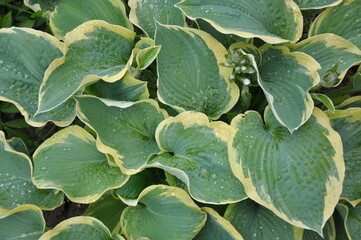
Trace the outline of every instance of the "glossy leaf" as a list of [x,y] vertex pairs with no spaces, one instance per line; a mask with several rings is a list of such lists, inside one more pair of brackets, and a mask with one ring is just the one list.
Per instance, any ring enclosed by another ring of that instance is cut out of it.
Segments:
[[120,169],[109,165],[105,154],[99,152],[96,146],[96,142],[93,136],[78,126],[72,126],[61,130],[48,139],[38,147],[33,156],[34,160],[34,171],[33,180],[35,185],[41,189],[57,189],[63,191],[71,201],[82,203],[90,203],[95,201],[100,198],[103,193],[110,189],[114,189],[120,187],[128,180],[128,176],[121,173]]
[[56,107],[72,96],[84,86],[102,78],[105,82],[115,82],[124,76],[130,65],[132,60],[133,41],[136,34],[123,27],[112,25],[100,20],[92,20],[81,25],[68,34],[65,39],[66,51],[65,56],[56,60],[50,65],[45,74],[44,81],[41,86],[39,100],[38,113],[46,112]]
[[99,150],[112,156],[115,162],[121,169],[124,174],[134,174],[141,171],[145,166],[148,160],[149,155],[160,151],[155,140],[155,130],[159,123],[167,117],[167,113],[163,110],[159,108],[158,104],[153,100],[144,100],[136,103],[128,102],[124,102],[108,101],[89,96],[83,96],[76,99],[78,103],[77,108],[78,117],[92,129],[97,133],[97,145]]
[[133,27],[126,15],[126,12],[124,4],[121,0],[75,0],[77,1],[69,0],[61,0],[59,4],[56,8],[52,13],[50,17],[50,25],[53,32],[56,37],[63,40],[66,33],[70,32],[78,26],[88,21],[93,20],[102,20],[107,22],[111,24],[122,26],[129,29],[133,32]]
[[228,34],[234,34],[246,38],[250,38],[257,37],[268,43],[296,42],[301,37],[303,25],[301,12],[297,5],[292,0],[265,0],[261,1],[255,0],[230,0],[226,1],[208,0],[183,0],[175,6],[180,8],[189,18],[194,19],[200,18],[206,20],[216,28],[220,32]]
[[128,240],[135,240],[141,238],[145,238],[161,240],[185,240],[192,239],[199,232],[206,222],[206,214],[202,212],[199,208],[191,199],[186,192],[178,188],[161,185],[154,185],[145,189],[140,195],[138,199],[140,203],[135,207],[127,207],[123,212],[121,218],[122,231]]
[[306,122],[312,113],[314,104],[308,90],[318,84],[320,80],[317,70],[320,70],[320,65],[311,57],[303,53],[297,52],[292,53],[285,47],[274,47],[267,45],[260,49],[263,54],[262,63],[259,67],[260,80],[259,83],[265,94],[268,102],[275,116],[280,123],[285,126],[292,132],[297,129]]
[[345,168],[343,157],[342,145],[340,136],[332,129],[328,118],[323,112],[316,108],[310,118],[305,124],[292,134],[279,124],[268,107],[265,112],[265,125],[257,112],[250,111],[233,119],[231,125],[237,129],[236,134],[230,149],[230,161],[233,172],[243,183],[247,194],[250,198],[274,212],[278,216],[291,224],[302,228],[314,230],[321,234],[323,226],[332,214],[341,194]]
[[189,112],[184,112],[175,117],[168,118],[159,124],[156,133],[157,142],[162,152],[156,155],[153,155],[149,162],[149,166],[163,169],[183,181],[188,187],[191,196],[198,201],[206,203],[221,204],[236,202],[246,198],[245,192],[241,182],[233,175],[228,160],[228,145],[233,134],[232,129],[226,124],[222,122],[215,122],[209,123],[207,116],[201,113]]
[[236,84],[230,82],[229,78],[232,72],[231,68],[223,66],[226,61],[227,50],[221,44],[208,34],[202,31],[194,29],[169,26],[157,25],[156,44],[162,47],[157,59],[158,81],[158,97],[160,101],[170,106],[179,111],[194,111],[203,112],[213,119],[219,118],[222,114],[229,111],[236,103],[239,97],[239,90]]
[[52,121],[56,124],[63,127],[69,125],[75,117],[75,105],[74,100],[70,100],[62,104],[52,111],[34,116],[37,110],[38,100],[38,93],[46,70],[53,61],[63,55],[63,45],[50,35],[36,30],[24,28],[12,28],[8,29],[0,29],[0,62],[0,100],[10,102],[16,105],[27,122],[31,125],[37,127],[45,125],[47,121]]
[[341,3],[343,1],[341,0],[295,0],[295,4],[296,2],[300,8],[300,9],[304,10],[309,9],[318,9],[335,6]]

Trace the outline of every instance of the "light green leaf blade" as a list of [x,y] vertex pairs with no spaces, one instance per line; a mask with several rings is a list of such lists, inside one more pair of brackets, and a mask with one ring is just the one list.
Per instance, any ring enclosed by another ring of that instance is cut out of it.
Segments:
[[341,139],[337,132],[332,129],[328,117],[322,111],[316,108],[310,118],[305,124],[292,134],[278,122],[268,107],[265,112],[265,125],[257,112],[250,111],[233,119],[231,125],[237,129],[236,134],[230,149],[230,161],[233,172],[242,182],[249,197],[272,211],[287,222],[301,228],[314,230],[322,235],[322,229],[327,220],[332,214],[341,194],[345,168],[343,157],[342,144]]
[[138,199],[140,203],[135,207],[127,207],[123,212],[121,218],[122,231],[128,240],[135,240],[142,237],[151,239],[164,240],[185,240],[192,239],[199,232],[206,222],[206,214],[201,211],[198,206],[194,203],[186,192],[178,188],[162,185],[154,185],[145,189],[140,195]]
[[343,1],[341,0],[294,0],[295,4],[296,2],[300,8],[300,9],[304,10],[311,9],[321,9],[323,8],[335,6],[341,3]]
[[108,190],[117,188],[125,184],[129,177],[121,173],[120,169],[109,165],[105,154],[99,152],[96,146],[96,142],[92,135],[76,125],[61,130],[48,139],[38,147],[33,156],[34,162],[34,171],[33,180],[35,185],[41,189],[57,189],[63,191],[71,201],[81,203],[90,203],[95,201],[100,198],[102,194]]
[[111,101],[103,100],[89,96],[77,97],[77,113],[79,118],[92,129],[97,133],[97,145],[99,150],[104,153],[111,155],[114,159],[115,163],[119,166],[123,173],[131,175],[141,171],[146,165],[149,155],[160,151],[155,140],[155,131],[158,124],[168,116],[164,110],[160,109],[157,103],[153,100],[144,100],[136,103]]
[[121,101],[136,101],[150,98],[149,97],[149,91],[147,86],[147,82],[136,79],[127,73],[122,79],[113,83],[109,83],[104,81],[99,81],[91,85],[87,88],[86,92],[97,97],[102,98]]
[[155,60],[159,53],[161,48],[160,46],[154,46],[144,49],[140,50],[136,56],[137,68],[138,66],[139,70],[143,70],[145,69]]
[[226,1],[208,0],[183,0],[175,6],[180,8],[189,18],[194,19],[200,18],[206,20],[211,24],[219,31],[226,34],[234,34],[246,38],[251,38],[255,37],[260,38],[264,41],[273,44],[291,41],[295,42],[301,37],[303,25],[301,12],[297,5],[292,0],[265,0],[261,1],[255,0],[230,0]]
[[129,30],[133,31],[133,27],[126,15],[126,12],[124,4],[121,0],[75,0],[77,1],[69,0],[61,0],[59,4],[56,8],[52,13],[50,17],[50,25],[53,32],[55,36],[59,39],[64,39],[66,33],[70,32],[78,26],[88,21],[93,20],[102,20],[107,22],[111,24],[122,26],[129,29]]
[[340,204],[337,205],[337,209],[341,216],[344,222],[345,229],[349,240],[358,240],[360,236],[361,228],[361,206],[359,203],[357,206],[353,207],[349,207],[346,205],[340,203]]
[[133,41],[136,34],[123,27],[109,24],[103,21],[97,20],[93,20],[85,23],[79,26],[71,32],[66,35],[65,42],[66,51],[65,56],[56,60],[50,65],[45,74],[40,90],[38,113],[46,112],[56,107],[61,104],[86,85],[101,79],[107,82],[115,82],[124,76],[130,66],[132,59]]
[[344,0],[343,2],[336,6],[327,9],[320,14],[311,25],[308,35],[313,36],[324,33],[333,33],[348,40],[361,49],[361,14],[360,16],[361,8],[361,2],[358,0]]
[[51,210],[61,205],[63,201],[64,195],[53,190],[45,190],[37,189],[32,182],[31,178],[32,166],[31,161],[27,155],[23,153],[15,151],[6,141],[4,133],[0,130],[0,214],[5,213],[21,205],[32,204],[44,209]]
[[228,159],[228,145],[233,135],[232,129],[228,125],[223,122],[215,122],[209,123],[207,116],[201,113],[191,112],[184,112],[175,117],[170,117],[159,124],[156,133],[156,139],[162,153],[152,156],[147,166],[160,168],[175,176],[184,182],[188,187],[191,196],[198,201],[205,203],[220,204],[230,203],[239,201],[247,197],[242,184],[233,174]]
[[318,101],[320,102],[327,107],[327,109],[331,112],[335,112],[335,107],[332,101],[327,95],[319,93],[311,93],[311,95],[313,99]]
[[[327,33],[329,34],[322,34],[315,36],[311,37],[296,44],[292,45],[288,45],[291,51],[303,52],[311,56],[321,65],[321,69],[318,70],[321,80],[321,85],[328,87],[332,87],[336,86],[341,82],[349,68],[356,64],[361,62],[361,51],[354,45],[350,42],[339,36],[333,34]],[[330,74],[334,74],[336,76],[331,77]],[[333,70],[334,67],[338,69]]]
[[346,168],[345,175],[345,179],[343,185],[343,190],[341,196],[341,198],[345,199],[351,203],[354,206],[361,202],[361,161],[360,163],[361,155],[361,108],[350,108],[345,110],[337,110],[333,113],[328,111],[325,113],[330,117],[332,126],[340,135],[343,143],[344,159]]
[[42,235],[39,240],[67,240],[71,239],[84,240],[113,240],[109,230],[102,222],[95,218],[83,216],[74,217],[61,222],[56,227]]
[[236,229],[232,226],[230,222],[229,222],[218,214],[216,211],[211,208],[209,208],[205,207],[205,208],[200,209],[207,214],[207,220],[205,225],[199,233],[194,239],[197,240],[221,240],[219,239],[226,240],[243,240],[242,236],[238,233]]
[[278,217],[271,211],[251,200],[248,199],[241,202],[234,204],[229,205],[223,217],[230,222],[235,228],[245,239],[262,240],[266,239],[289,240],[302,240],[302,229],[296,227],[284,221]]
[[102,195],[102,197],[95,202],[89,205],[87,209],[83,214],[83,216],[90,216],[96,218],[105,224],[112,234],[120,233],[120,216],[123,211],[127,206],[121,201],[113,196],[111,192],[109,192]]
[[186,26],[185,19],[181,11],[173,6],[180,1],[178,0],[154,0],[150,1],[144,0],[129,0],[128,4],[131,9],[129,16],[131,22],[138,27],[143,30],[148,37],[153,38],[155,34],[156,30],[156,22],[171,25]]
[[340,104],[336,106],[336,109],[341,110],[345,110],[349,108],[361,108],[361,96],[354,96],[349,98]]
[[306,54],[298,52],[291,52],[285,47],[274,47],[267,45],[260,49],[263,54],[262,63],[258,68],[260,76],[259,84],[262,88],[266,96],[268,102],[275,116],[280,123],[285,126],[292,132],[306,122],[312,113],[314,104],[308,90],[319,83],[320,79],[317,71],[321,66],[311,57]]
[[24,28],[10,28],[8,29],[0,29],[0,62],[0,100],[10,102],[16,105],[16,106],[29,124],[36,127],[40,127],[46,124],[46,122],[51,121],[58,125],[63,127],[69,125],[75,117],[75,104],[74,100],[69,100],[50,112],[34,116],[37,110],[38,100],[38,93],[46,70],[53,61],[63,55],[62,51],[64,46],[51,35],[36,30]]
[[7,216],[1,217],[0,215],[0,239],[6,239],[11,240],[9,239],[24,240],[38,240],[43,233],[45,228],[45,221],[43,217],[42,211],[38,208],[32,205],[23,205],[9,212]]
[[317,233],[313,231],[309,230],[304,230],[302,240],[336,240],[336,232],[335,223],[332,216],[326,223],[323,229],[323,237],[322,237]]
[[208,34],[200,30],[170,26],[158,25],[156,37],[156,44],[162,47],[157,59],[158,81],[158,97],[160,101],[170,106],[179,111],[194,111],[203,112],[213,119],[217,119],[224,113],[229,111],[236,103],[239,97],[239,89],[235,83],[231,83],[229,79],[232,72],[232,68],[222,66],[226,61],[225,56],[228,52],[218,41]]

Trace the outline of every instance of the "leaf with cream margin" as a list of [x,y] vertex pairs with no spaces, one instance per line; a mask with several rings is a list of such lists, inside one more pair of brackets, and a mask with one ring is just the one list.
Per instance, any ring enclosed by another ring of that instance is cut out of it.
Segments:
[[350,42],[341,37],[334,34],[327,33],[311,37],[296,44],[288,46],[292,52],[302,52],[307,54],[314,58],[321,66],[321,69],[318,70],[321,80],[321,85],[328,87],[334,87],[338,85],[342,80],[345,76],[347,72],[352,66],[361,62],[361,50]]
[[153,38],[155,34],[156,30],[156,22],[171,25],[186,26],[185,18],[180,10],[173,6],[180,1],[178,0],[150,0],[152,1],[144,0],[129,0],[128,4],[131,8],[129,16],[131,22],[138,27],[143,30],[148,37]]
[[299,6],[301,10],[316,9],[320,9],[335,6],[341,3],[343,1],[341,0],[294,0],[295,3]]
[[340,134],[343,145],[344,156],[345,166],[346,167],[345,176],[341,198],[346,200],[355,206],[361,202],[361,108],[349,108],[345,110],[337,110],[333,113],[326,111],[326,113],[331,120],[331,124],[333,128]]
[[133,32],[133,26],[127,17],[124,3],[120,0],[61,0],[59,4],[54,11],[50,14],[50,26],[55,36],[59,39],[64,39],[64,36],[69,32],[70,32],[78,26],[88,21],[93,20],[102,20],[110,24],[118,25],[127,28]]
[[4,214],[21,205],[32,204],[47,210],[51,210],[63,204],[64,194],[58,192],[53,190],[45,190],[37,189],[32,182],[31,177],[32,169],[33,167],[30,159],[26,154],[14,150],[6,140],[4,133],[0,130],[0,214]]
[[141,238],[145,238],[160,240],[186,240],[193,239],[198,232],[199,232],[206,222],[206,214],[202,212],[200,208],[196,205],[185,191],[181,189],[164,185],[154,185],[145,189],[138,198],[139,203],[136,207],[128,206],[123,212],[121,218],[121,224],[123,233],[128,240],[135,240]]
[[108,190],[117,188],[125,184],[129,177],[121,173],[120,169],[109,165],[106,155],[98,151],[95,140],[92,135],[76,125],[65,128],[59,131],[49,138],[38,147],[33,155],[34,163],[33,183],[40,189],[57,189],[64,192],[71,201],[85,204],[94,202],[102,196],[102,194]]
[[184,0],[176,5],[179,8],[192,20],[200,18],[210,23],[219,31],[226,34],[234,34],[244,38],[260,38],[265,42],[273,44],[287,42],[294,42],[298,41],[302,34],[303,24],[303,20],[301,12],[298,6],[291,0],[229,0],[225,1],[211,0]]
[[155,132],[159,123],[169,116],[166,111],[160,108],[156,101],[150,99],[137,102],[126,102],[112,101],[84,95],[76,98],[77,102],[77,114],[80,120],[82,121],[97,133],[97,147],[102,152],[111,155],[114,159],[115,163],[119,166],[123,173],[132,175],[141,171],[146,166],[149,155],[159,152],[155,137]]
[[268,239],[287,240],[301,240],[302,236],[303,230],[292,225],[286,222],[274,214],[273,212],[266,208],[249,199],[228,206],[224,215],[224,218],[230,222],[235,228],[245,239],[260,240]]
[[320,14],[311,25],[308,34],[309,37],[325,33],[332,33],[337,35],[351,42],[355,45],[361,50],[361,2],[358,0],[344,0],[338,5],[327,9]]
[[132,54],[135,33],[123,27],[110,24],[100,20],[93,20],[82,24],[72,31],[67,34],[65,38],[65,45],[66,49],[63,57],[56,60],[50,65],[45,74],[40,90],[38,113],[46,112],[56,107],[61,104],[72,96],[84,86],[101,79],[107,82],[114,82],[123,77],[129,68],[133,59]]
[[327,220],[332,214],[341,194],[345,169],[341,139],[338,133],[332,129],[329,119],[326,114],[316,108],[308,121],[292,134],[286,128],[279,124],[268,107],[264,114],[265,125],[260,115],[254,111],[249,111],[233,119],[231,126],[237,130],[229,149],[230,161],[233,173],[241,180],[249,197],[253,200],[274,212],[278,216],[291,224],[301,228],[317,231],[320,235]]
[[23,205],[11,211],[5,216],[0,216],[0,239],[9,240],[13,239],[20,240],[38,240],[43,233],[45,229],[45,222],[42,211],[38,207],[31,205]]
[[49,65],[56,59],[62,56],[64,45],[55,38],[49,34],[32,29],[24,28],[8,28],[6,29],[0,29],[0,62],[0,100],[13,103],[21,112],[28,124],[36,127],[40,127],[44,125],[49,121],[53,121],[58,126],[64,127],[70,124],[75,117],[75,103],[73,99],[68,100],[52,111],[34,116],[37,110],[39,89],[43,80],[44,74]]
[[178,111],[196,111],[205,113],[212,119],[217,119],[224,113],[229,111],[236,103],[239,97],[239,89],[236,83],[230,81],[229,78],[233,69],[222,65],[227,61],[225,55],[229,52],[217,40],[207,33],[200,30],[173,26],[158,25],[155,41],[156,45],[161,45],[161,49],[157,59],[158,83],[158,97],[161,102],[170,106]]
[[344,222],[344,225],[347,236],[350,240],[358,240],[360,236],[361,228],[361,206],[359,203],[357,206],[353,207],[348,207],[347,205],[343,204],[339,203],[336,208]]
[[312,113],[314,107],[314,103],[308,91],[319,83],[320,78],[317,72],[321,66],[311,57],[305,53],[297,52],[290,52],[289,49],[283,46],[275,47],[267,45],[260,48],[262,55],[262,64],[258,68],[260,78],[259,83],[265,94],[268,102],[277,120],[291,132],[297,129],[308,120]]
[[192,197],[198,201],[205,203],[218,204],[223,204],[236,202],[246,198],[243,185],[233,174],[228,159],[228,145],[234,133],[234,129],[223,122],[209,122],[208,118],[205,114],[193,112],[184,112],[175,117],[171,117],[161,122],[157,128],[156,135],[157,142],[162,152],[151,157],[147,166],[154,167],[163,169],[183,181],[187,186]]
[[341,110],[345,110],[349,108],[361,108],[361,96],[354,96],[347,99],[343,102],[335,107],[337,108],[335,109]]
[[335,223],[333,217],[331,216],[329,220],[326,223],[323,229],[323,237],[320,236],[320,235],[313,231],[309,230],[304,230],[302,240],[336,240],[339,238],[336,239],[336,232]]

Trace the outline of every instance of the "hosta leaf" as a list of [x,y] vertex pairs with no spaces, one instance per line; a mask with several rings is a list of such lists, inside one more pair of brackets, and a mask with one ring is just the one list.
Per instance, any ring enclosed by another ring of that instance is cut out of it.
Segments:
[[205,208],[200,209],[207,214],[207,220],[205,225],[199,233],[194,239],[197,240],[243,240],[242,236],[238,233],[236,229],[232,226],[230,222],[229,222],[219,215],[216,211],[211,208],[209,208],[205,207]]
[[143,70],[147,68],[156,58],[158,55],[161,48],[159,47],[161,46],[152,46],[145,49],[140,50],[136,56],[136,60],[138,69]]
[[186,192],[178,188],[162,185],[154,185],[145,189],[139,196],[139,204],[135,207],[127,207],[123,212],[121,218],[122,231],[128,240],[135,240],[142,237],[151,239],[162,240],[185,240],[192,239],[199,232],[206,222],[206,214],[202,212],[199,208],[191,199]]
[[29,204],[37,205],[39,207],[43,209],[53,209],[62,204],[64,195],[53,190],[41,190],[36,188],[33,184],[31,179],[32,165],[31,161],[27,155],[23,153],[15,151],[6,141],[4,134],[1,130],[0,133],[0,214],[5,213],[20,205]]
[[329,111],[333,112],[335,111],[335,107],[332,101],[327,95],[319,93],[311,93],[311,95],[313,99],[318,101],[322,103],[322,104],[326,106]]
[[38,240],[43,233],[45,228],[45,221],[43,217],[42,211],[38,208],[32,205],[25,205],[17,208],[9,212],[7,216],[1,217],[0,215],[0,239],[5,239],[9,240],[13,239],[20,240]]
[[62,40],[66,34],[74,29],[78,26],[85,22],[92,20],[103,20],[111,24],[118,25],[122,26],[129,29],[133,32],[133,27],[131,23],[127,17],[124,4],[121,0],[75,0],[77,1],[69,0],[61,0],[59,4],[56,8],[52,13],[50,17],[50,25],[53,32],[56,37]]
[[245,239],[262,240],[266,239],[289,240],[302,240],[302,229],[295,227],[279,218],[271,211],[258,204],[251,200],[248,199],[241,202],[234,204],[229,205],[225,213],[224,218],[228,220]]
[[23,153],[29,156],[29,153],[27,148],[26,145],[22,139],[17,137],[13,137],[13,138],[7,140],[7,141],[12,148],[16,151],[22,153]]
[[308,35],[313,36],[324,33],[333,33],[346,39],[361,49],[361,2],[358,0],[345,0],[338,5],[334,7],[329,8],[322,12],[311,25]]
[[326,223],[323,229],[323,237],[320,236],[320,235],[313,231],[309,230],[304,230],[302,240],[335,240],[340,239],[338,238],[336,239],[336,233],[335,224],[332,216]]
[[35,12],[42,10],[43,11],[47,10],[51,10],[55,8],[59,3],[62,0],[40,0],[42,1],[36,0],[24,0],[24,5],[30,8]]
[[246,197],[242,183],[233,175],[228,160],[228,144],[233,134],[229,125],[222,122],[215,122],[209,123],[207,116],[201,113],[191,112],[184,112],[175,117],[169,118],[160,123],[157,129],[156,134],[157,143],[163,152],[157,155],[153,155],[149,162],[149,166],[163,169],[183,181],[188,187],[191,196],[198,201],[206,203],[222,204],[240,201]]
[[74,100],[70,100],[64,103],[52,111],[34,116],[37,110],[38,100],[38,93],[46,70],[53,60],[62,56],[63,45],[50,35],[36,30],[23,28],[12,28],[8,29],[0,29],[0,62],[0,100],[10,102],[16,105],[27,122],[31,125],[37,127],[43,126],[46,122],[51,121],[58,125],[63,127],[70,124],[75,117],[75,105]]
[[341,3],[343,1],[341,0],[294,0],[302,10],[309,9],[318,9],[335,6]]
[[82,203],[90,203],[95,201],[100,198],[103,193],[108,190],[117,188],[121,186],[128,180],[128,176],[122,174],[119,168],[110,166],[105,155],[97,150],[95,139],[90,134],[80,127],[75,125],[61,130],[48,139],[38,147],[33,156],[34,160],[34,171],[33,180],[35,185],[41,189],[46,189],[50,188],[60,190],[64,192],[71,201]]
[[107,82],[115,82],[124,76],[130,65],[132,60],[133,41],[136,34],[123,27],[112,25],[100,20],[94,20],[86,22],[67,34],[65,39],[66,51],[65,56],[56,60],[50,65],[45,74],[44,81],[41,86],[38,113],[49,111],[62,103],[78,91],[81,87],[96,81],[101,78]]
[[349,108],[361,108],[361,96],[355,96],[350,98],[349,98],[343,102],[335,107],[339,110],[345,110]]
[[285,47],[274,47],[267,45],[260,49],[263,54],[262,63],[259,67],[260,80],[259,83],[265,94],[268,102],[275,116],[280,123],[285,126],[292,132],[305,123],[312,113],[314,104],[308,90],[319,83],[319,76],[317,72],[321,66],[311,57],[303,53],[297,52],[292,53]]
[[71,239],[84,240],[113,240],[109,230],[104,224],[95,218],[89,217],[80,216],[78,217],[74,217],[61,222],[54,228],[43,235],[41,237],[39,240],[67,240]]
[[205,113],[212,119],[216,119],[224,113],[229,111],[236,103],[239,97],[239,90],[236,84],[229,81],[229,77],[232,72],[232,68],[222,66],[226,61],[227,50],[221,44],[208,34],[200,30],[171,26],[166,26],[158,25],[156,37],[156,44],[162,47],[157,59],[158,78],[158,97],[161,102],[171,106],[179,111],[193,110]]
[[314,230],[321,234],[325,222],[332,214],[341,194],[345,168],[343,158],[341,138],[331,127],[328,117],[320,110],[316,108],[310,118],[305,124],[292,134],[278,122],[268,107],[265,112],[265,125],[257,112],[251,111],[232,120],[232,125],[237,131],[230,149],[230,162],[234,173],[242,182],[249,197],[274,212],[277,216],[298,227]]
[[322,34],[309,38],[294,45],[287,46],[293,51],[302,52],[307,54],[314,58],[322,67],[318,71],[321,78],[321,84],[326,87],[332,87],[337,85],[341,82],[349,68],[357,63],[361,62],[361,51],[354,45],[350,42],[341,37],[333,34]]
[[119,233],[120,229],[120,216],[123,211],[127,206],[118,199],[113,196],[111,192],[109,192],[102,195],[102,197],[95,202],[89,205],[88,209],[83,214],[83,216],[90,216],[96,218],[106,225],[109,230],[110,230],[112,234]]
[[344,222],[345,229],[349,240],[358,240],[360,236],[361,228],[361,206],[359,203],[357,206],[353,207],[349,207],[343,204],[338,204],[337,209],[341,216]]
[[355,206],[361,201],[361,108],[350,108],[345,110],[337,110],[333,113],[326,111],[327,115],[330,117],[332,126],[340,135],[343,143],[344,159],[346,168],[345,175],[345,179],[343,185],[343,190],[341,196],[341,198],[345,199]]
[[255,0],[229,0],[225,1],[209,0],[184,0],[176,5],[191,19],[201,18],[209,22],[219,31],[226,34],[234,34],[246,38],[257,37],[268,43],[296,42],[301,37],[303,25],[301,12],[297,5],[292,0],[265,0],[261,1]]
[[163,110],[159,108],[158,104],[153,100],[144,100],[136,103],[108,101],[89,96],[83,96],[76,99],[78,103],[77,108],[78,117],[92,129],[97,133],[97,145],[100,151],[111,155],[116,163],[121,169],[124,174],[134,174],[141,171],[146,165],[149,155],[160,151],[155,140],[155,130],[159,123],[167,117],[167,113]]
[[147,82],[141,81],[136,79],[127,73],[122,79],[113,83],[109,83],[104,81],[99,81],[91,85],[87,88],[87,92],[98,97],[102,98],[115,100],[122,101],[136,101],[149,98],[149,92],[147,86]]
[[183,26],[187,26],[186,25],[185,19],[181,11],[173,6],[180,0],[154,0],[150,1],[146,0],[129,0],[128,3],[131,9],[129,17],[132,23],[143,30],[150,38],[154,37],[156,30],[156,22],[164,24]]

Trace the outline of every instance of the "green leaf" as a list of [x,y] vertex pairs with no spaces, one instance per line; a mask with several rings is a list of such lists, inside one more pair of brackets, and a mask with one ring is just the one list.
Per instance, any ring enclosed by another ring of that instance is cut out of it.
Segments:
[[337,110],[333,113],[326,111],[327,115],[330,117],[332,126],[340,135],[343,143],[344,159],[346,168],[345,175],[345,179],[343,183],[343,190],[341,196],[341,198],[345,199],[351,203],[354,206],[361,202],[361,161],[360,163],[361,155],[361,108],[350,108],[345,110]]
[[325,105],[329,111],[333,112],[335,111],[335,107],[332,101],[327,95],[319,93],[311,93],[311,95],[313,99],[318,101]]
[[122,26],[129,29],[129,30],[133,31],[133,27],[131,23],[127,17],[124,4],[121,0],[75,0],[77,1],[69,0],[61,0],[59,4],[56,8],[52,13],[50,17],[50,25],[53,32],[56,37],[60,39],[64,39],[66,33],[70,32],[78,26],[88,21],[93,20],[102,20],[111,24]]
[[267,45],[260,49],[263,54],[262,63],[259,67],[260,80],[259,83],[265,94],[268,102],[277,120],[291,132],[297,129],[307,121],[312,113],[314,104],[308,90],[318,84],[320,80],[317,71],[321,66],[311,57],[303,53],[297,52],[291,52],[285,47],[274,47]]
[[333,33],[348,40],[361,49],[361,14],[359,14],[361,11],[361,2],[358,0],[344,0],[339,5],[327,9],[320,14],[311,25],[308,35],[313,36],[324,33]]
[[[361,51],[354,45],[350,42],[339,36],[332,34],[322,34],[309,38],[294,45],[287,46],[294,52],[302,52],[307,54],[314,58],[321,66],[318,72],[321,78],[321,85],[327,87],[333,87],[338,85],[342,80],[346,74],[349,68],[356,64],[361,62]],[[326,81],[330,78],[329,74],[335,74],[333,81]]]
[[33,180],[35,185],[41,189],[57,189],[64,192],[71,201],[82,203],[90,203],[95,201],[100,198],[102,194],[108,190],[117,188],[125,184],[129,177],[125,175],[116,167],[109,166],[106,156],[98,151],[95,139],[88,132],[76,125],[61,130],[48,139],[38,147],[33,156],[34,162],[34,171]]
[[8,127],[15,128],[27,128],[32,127],[26,123],[25,119],[21,118],[18,119],[16,119],[5,122],[5,124],[4,125]]
[[108,154],[113,157],[115,162],[121,169],[124,174],[134,174],[141,171],[146,165],[149,155],[160,151],[155,140],[155,131],[158,124],[168,116],[164,110],[160,109],[157,103],[153,100],[144,100],[136,103],[126,102],[120,102],[103,100],[89,96],[76,97],[78,102],[77,109],[78,117],[87,125],[97,133],[97,145],[100,151]]
[[183,181],[188,187],[191,196],[198,201],[205,203],[218,204],[230,203],[239,201],[247,197],[241,182],[233,175],[228,160],[228,144],[230,141],[233,133],[231,128],[223,122],[215,122],[209,123],[207,116],[201,113],[191,112],[184,112],[175,117],[170,117],[159,124],[156,133],[157,142],[162,152],[152,156],[149,162],[149,167],[155,167],[163,169]]
[[185,18],[180,10],[173,6],[180,0],[154,0],[150,1],[144,0],[129,0],[128,3],[131,9],[129,16],[131,22],[142,30],[148,37],[153,38],[155,34],[156,30],[156,22],[164,24],[183,26],[186,26]]
[[53,190],[45,190],[37,189],[32,182],[31,178],[32,166],[31,161],[27,155],[23,153],[15,151],[7,142],[5,138],[4,133],[0,131],[0,214],[6,213],[21,205],[28,204],[32,204],[44,209],[51,210],[61,205],[63,201],[64,195]]
[[238,233],[236,229],[232,226],[230,222],[229,222],[218,214],[216,211],[211,208],[204,207],[204,208],[200,209],[207,214],[207,220],[205,225],[199,233],[194,239],[197,240],[243,240],[242,236]]
[[0,28],[8,28],[12,26],[12,11],[9,11],[8,13],[3,16],[0,16]]
[[0,29],[0,46],[1,44],[0,53],[0,100],[10,102],[16,105],[27,122],[31,125],[37,127],[43,126],[46,122],[51,121],[62,127],[69,125],[73,120],[75,116],[75,104],[74,100],[70,100],[64,103],[52,111],[34,116],[37,110],[39,90],[46,70],[51,63],[57,58],[61,57],[64,46],[52,36],[43,32],[31,29],[19,28],[12,28],[10,29]]
[[0,216],[0,239],[9,239],[24,240],[38,240],[43,233],[45,228],[45,221],[43,217],[42,211],[38,208],[32,205],[25,205],[17,208],[11,211],[3,217]]
[[27,149],[26,145],[22,139],[17,137],[13,137],[13,138],[7,140],[8,143],[15,151],[23,153],[29,156],[29,153]]
[[159,53],[161,48],[160,46],[154,46],[144,49],[140,50],[136,56],[136,58],[137,66],[139,70],[143,70],[145,69],[155,60]]
[[[326,223],[323,229],[323,237],[320,236],[320,235],[313,231],[309,230],[304,230],[302,240],[336,240],[336,233],[335,224],[332,216]],[[339,239],[338,237],[337,239]]]
[[265,0],[261,1],[255,0],[232,0],[228,1],[206,0],[184,0],[176,5],[191,19],[201,18],[207,21],[211,24],[219,31],[226,34],[234,34],[246,38],[250,38],[257,37],[268,43],[296,42],[301,37],[303,25],[301,12],[297,5],[292,0]]
[[186,192],[178,188],[162,185],[154,185],[145,189],[140,195],[138,199],[140,203],[135,207],[128,206],[123,212],[121,218],[121,224],[124,235],[128,240],[139,239],[140,237],[159,240],[185,240],[192,239],[199,232],[206,222],[206,214],[201,211],[198,206],[194,203]]
[[268,107],[265,111],[265,125],[260,115],[254,111],[250,111],[233,119],[231,126],[237,129],[236,134],[230,149],[230,161],[233,172],[242,182],[249,197],[272,211],[278,216],[297,227],[314,230],[322,235],[322,229],[328,219],[332,214],[341,194],[345,167],[344,163],[341,138],[331,127],[328,117],[320,110],[315,108],[313,114],[305,124],[292,134],[279,124]]
[[354,207],[347,207],[346,205],[342,204],[338,204],[337,209],[344,221],[344,224],[346,231],[349,240],[358,240],[360,236],[361,228],[361,206],[360,204]]
[[234,204],[229,205],[225,213],[224,218],[230,222],[235,228],[245,239],[260,240],[268,239],[287,240],[301,240],[303,230],[293,226],[284,221],[278,217],[271,211],[258,204],[251,200],[248,199],[241,202]]
[[126,74],[122,79],[113,83],[109,83],[104,81],[99,81],[89,86],[86,91],[90,94],[102,98],[121,101],[136,101],[150,98],[149,97],[149,91],[147,86],[147,82],[143,81],[133,78],[130,74]]
[[343,1],[341,0],[294,0],[302,10],[313,9],[318,9],[335,6],[341,3]]
[[95,202],[89,205],[88,209],[83,214],[83,216],[90,216],[95,218],[101,221],[110,230],[112,234],[120,233],[120,216],[123,211],[127,206],[121,201],[113,196],[111,192],[109,192],[102,195],[102,197]]
[[350,98],[349,98],[343,102],[339,105],[336,106],[336,109],[341,110],[345,110],[349,108],[361,108],[361,96],[355,96]]
[[78,240],[113,240],[113,239],[109,230],[104,224],[95,218],[91,217],[80,216],[78,217],[74,217],[61,222],[56,227],[42,235],[39,240],[67,240],[76,238]]
[[51,64],[47,70],[40,91],[38,113],[49,111],[61,104],[77,92],[84,86],[100,79],[100,78],[107,82],[115,82],[124,76],[130,66],[132,59],[133,40],[136,34],[123,27],[112,25],[100,20],[92,20],[81,25],[66,35],[65,40],[66,53],[64,57],[58,59]]
[[179,111],[186,111],[191,110],[206,113],[211,119],[217,119],[224,113],[229,111],[236,103],[239,97],[239,90],[236,84],[230,82],[229,78],[232,72],[232,68],[223,66],[226,61],[227,50],[216,40],[210,35],[200,30],[171,26],[158,25],[156,37],[156,44],[162,47],[157,59],[158,81],[158,97],[160,101],[170,106]]

